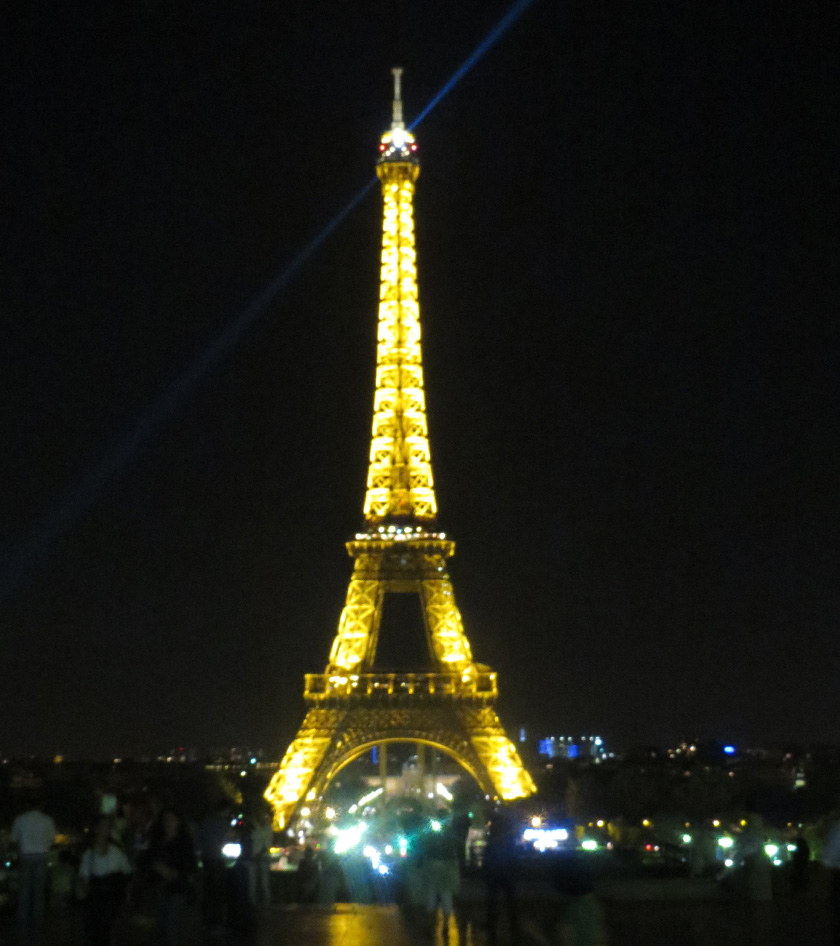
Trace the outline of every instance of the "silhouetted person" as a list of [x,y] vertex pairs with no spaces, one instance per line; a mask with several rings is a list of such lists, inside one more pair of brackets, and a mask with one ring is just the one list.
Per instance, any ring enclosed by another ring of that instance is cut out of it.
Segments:
[[317,901],[319,885],[319,867],[314,850],[311,846],[307,846],[297,872],[297,883],[298,903],[313,903]]
[[504,804],[499,804],[491,817],[483,861],[483,869],[486,886],[486,917],[488,936],[491,942],[495,942],[498,932],[500,901],[504,896],[512,939],[518,939],[519,921],[516,894],[516,876],[518,868],[518,845],[520,834],[519,821],[512,810]]
[[56,829],[52,818],[44,813],[40,797],[36,797],[28,810],[14,819],[11,831],[11,839],[17,846],[19,855],[20,879],[19,921],[22,931],[41,925],[45,919],[49,853],[55,840]]
[[273,839],[273,833],[269,816],[265,811],[259,811],[248,821],[248,832],[250,847],[248,854],[248,886],[250,902],[255,905],[261,902],[264,906],[270,904],[270,850]]
[[341,860],[333,853],[325,848],[321,854],[321,868],[320,872],[318,902],[325,904],[334,904],[338,899],[340,891],[344,888],[345,884]]
[[820,860],[828,871],[830,876],[829,906],[831,913],[832,941],[836,946],[840,946],[840,810],[832,811],[833,826],[830,830],[821,853]]
[[226,919],[226,906],[228,898],[227,883],[227,863],[223,854],[223,846],[229,840],[231,833],[229,804],[225,801],[220,801],[214,811],[201,822],[198,832],[198,848],[202,866],[202,896],[201,900],[202,920],[210,932],[222,932]]
[[795,894],[806,893],[809,885],[809,876],[810,848],[803,834],[799,832],[796,839],[794,850],[791,857],[791,866],[790,870],[791,888]]
[[250,882],[250,862],[252,845],[249,827],[245,824],[240,824],[236,835],[241,845],[241,853],[227,873],[228,907],[228,926],[234,943],[245,944],[254,943],[256,938],[256,914],[249,894]]
[[466,846],[471,824],[471,814],[464,809],[452,814],[451,825],[452,832],[457,844],[457,852],[460,872],[463,877],[466,869]]
[[561,941],[564,946],[593,946],[600,941],[599,936],[602,925],[601,909],[594,895],[594,877],[591,864],[585,854],[577,853],[564,856],[555,875],[555,885],[559,893],[569,898],[561,929]]
[[436,912],[439,903],[443,914],[443,932],[444,938],[448,937],[449,919],[453,911],[453,895],[457,892],[460,882],[460,872],[458,856],[458,843],[452,829],[448,813],[444,810],[437,812],[427,826],[420,843],[421,871],[425,900],[425,907],[428,925],[433,929]]
[[112,931],[119,914],[125,903],[126,893],[131,867],[123,850],[111,840],[112,820],[106,816],[101,816],[93,827],[90,846],[83,854],[78,871],[78,892],[84,901],[86,934],[90,946],[110,946]]
[[151,872],[158,877],[162,887],[162,896],[159,920],[159,931],[162,943],[166,946],[177,946],[182,940],[182,931],[187,904],[190,896],[192,878],[197,868],[193,842],[180,815],[170,808],[162,813],[160,839],[150,851]]
[[738,847],[740,862],[739,869],[745,926],[744,943],[769,944],[772,925],[772,866],[764,850],[766,840],[764,824],[761,814],[750,809],[747,814],[747,825],[742,834]]

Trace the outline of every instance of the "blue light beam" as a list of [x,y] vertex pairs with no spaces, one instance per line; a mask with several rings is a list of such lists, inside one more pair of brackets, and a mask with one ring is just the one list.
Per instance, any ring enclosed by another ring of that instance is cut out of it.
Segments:
[[73,522],[91,508],[111,479],[137,458],[194,392],[206,375],[220,364],[228,353],[233,350],[249,327],[265,312],[272,301],[287,285],[309,259],[370,191],[376,181],[374,176],[359,191],[259,294],[208,345],[197,351],[179,373],[164,383],[148,405],[113,437],[100,460],[70,484],[55,504],[32,529],[29,535],[17,548],[7,549],[0,565],[0,601],[5,600],[30,569]]
[[[207,345],[195,353],[182,371],[165,382],[149,404],[110,441],[101,459],[71,483],[57,501],[32,528],[27,538],[16,547],[7,547],[0,563],[0,601],[5,600],[34,565],[60,536],[95,503],[110,480],[135,460],[191,396],[208,373],[217,367],[310,258],[364,198],[376,182],[374,176],[359,191],[259,294]],[[411,130],[419,125],[441,101],[536,0],[517,0],[435,95],[410,125]]]
[[426,117],[455,86],[498,41],[511,26],[519,19],[536,0],[518,0],[489,32],[462,64],[453,74],[409,126],[410,131],[416,128]]

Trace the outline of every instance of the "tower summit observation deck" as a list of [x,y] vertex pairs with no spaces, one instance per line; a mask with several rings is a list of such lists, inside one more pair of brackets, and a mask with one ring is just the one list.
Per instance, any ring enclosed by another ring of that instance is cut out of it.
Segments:
[[[325,673],[305,675],[304,697],[310,709],[265,793],[275,809],[275,826],[284,827],[297,815],[315,818],[330,782],[343,767],[374,746],[398,741],[431,746],[453,757],[489,795],[505,799],[529,796],[536,788],[503,730],[493,705],[497,695],[497,673],[474,661],[446,569],[446,560],[454,554],[454,543],[436,528],[437,506],[433,482],[425,402],[414,234],[413,195],[419,172],[417,142],[403,122],[399,68],[395,70],[392,127],[381,137],[377,167],[383,198],[382,251],[375,390],[369,466],[363,511],[366,529],[346,545],[355,564]],[[375,661],[384,601],[389,594],[415,594],[419,598],[432,672],[377,672]]]

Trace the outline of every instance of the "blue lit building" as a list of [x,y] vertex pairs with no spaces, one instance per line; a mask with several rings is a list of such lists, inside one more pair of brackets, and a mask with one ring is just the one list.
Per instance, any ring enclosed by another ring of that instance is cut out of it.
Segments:
[[551,759],[559,758],[574,759],[590,759],[598,761],[609,757],[613,754],[607,752],[602,737],[595,735],[589,736],[552,736],[538,740],[538,750],[539,754]]

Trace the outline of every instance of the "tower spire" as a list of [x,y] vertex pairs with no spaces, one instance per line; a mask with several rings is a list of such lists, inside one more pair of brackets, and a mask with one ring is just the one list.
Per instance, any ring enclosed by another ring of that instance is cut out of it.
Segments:
[[396,67],[391,70],[394,78],[394,92],[392,116],[392,130],[400,129],[404,129],[401,94],[401,76],[404,69]]

